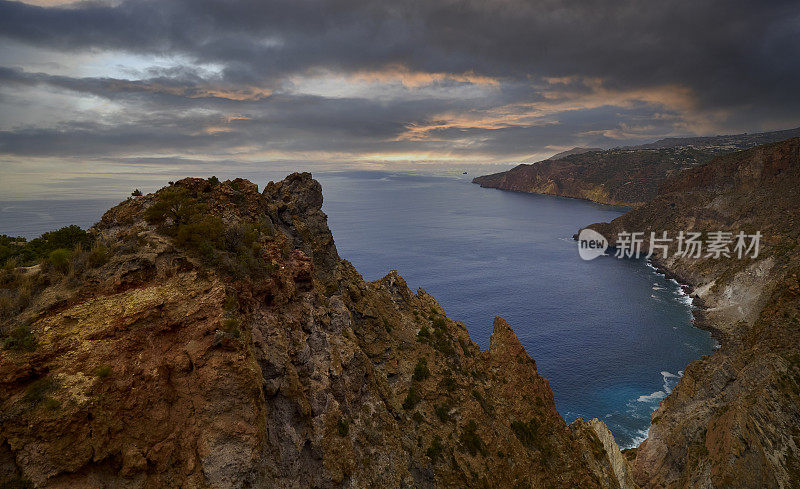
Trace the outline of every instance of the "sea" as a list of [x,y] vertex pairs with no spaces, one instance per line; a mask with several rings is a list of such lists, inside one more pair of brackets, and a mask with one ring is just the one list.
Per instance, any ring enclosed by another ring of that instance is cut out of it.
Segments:
[[[464,322],[474,342],[487,349],[495,315],[507,319],[528,353],[536,360],[539,373],[550,381],[558,410],[568,423],[577,417],[601,419],[611,430],[621,448],[636,447],[647,435],[653,411],[679,381],[687,364],[717,347],[709,333],[693,327],[691,301],[680,284],[658,272],[645,261],[603,256],[591,261],[581,260],[572,237],[583,225],[611,220],[627,211],[623,208],[597,204],[581,200],[480,188],[470,182],[475,175],[453,172],[441,173],[370,171],[321,172],[314,175],[323,186],[324,209],[340,256],[352,262],[367,281],[377,280],[395,268],[413,289],[422,288],[435,297],[451,318]],[[112,199],[0,201],[0,233],[30,238],[71,223],[86,228],[98,220],[104,211],[124,198]],[[261,186],[265,183],[249,177]]]

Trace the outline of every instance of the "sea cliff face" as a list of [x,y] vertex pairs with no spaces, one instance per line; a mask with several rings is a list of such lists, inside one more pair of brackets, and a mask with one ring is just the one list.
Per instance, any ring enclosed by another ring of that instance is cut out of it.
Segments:
[[602,422],[578,420],[568,427],[555,409],[551,390],[505,320],[496,317],[488,351],[480,351],[462,324],[449,319],[434,298],[422,290],[411,292],[396,271],[368,284],[349,263],[339,258],[322,209],[321,187],[309,174],[294,174],[260,191],[244,179],[222,182],[186,178],[151,195],[133,198],[108,211],[91,231],[92,251],[76,249],[65,262],[52,258],[38,266],[2,270],[2,295],[17,306],[2,322],[4,348],[0,352],[0,482],[11,487],[194,487],[198,488],[283,487],[631,487],[629,468]]
[[571,155],[555,160],[547,160],[531,164],[522,164],[508,171],[474,178],[473,182],[483,187],[584,199],[606,204],[632,206],[639,206],[655,196],[659,182],[670,175],[708,160],[711,156],[695,149],[679,149],[636,150],[624,149],[597,151]]
[[697,311],[697,323],[713,331],[722,344],[720,350],[689,365],[678,385],[655,412],[648,439],[637,449],[633,466],[635,482],[646,488],[728,487],[767,488],[797,487],[800,482],[800,252],[800,139],[796,138],[723,156],[665,181],[655,199],[615,220],[590,226],[615,242],[621,231],[676,235],[680,231],[721,231],[762,233],[758,258],[708,257],[705,250],[700,258],[677,257],[673,242],[668,259],[658,258],[655,263],[684,283],[692,284],[692,294],[702,308]]
[[477,177],[472,181],[483,187],[584,199],[600,203],[636,207],[642,205],[655,197],[662,182],[686,170],[708,162],[713,157],[749,148],[761,144],[780,141],[800,135],[800,128],[788,130],[763,133],[691,138],[669,138],[644,145],[606,150],[570,151],[556,155],[550,159],[531,164],[522,164],[508,171]]

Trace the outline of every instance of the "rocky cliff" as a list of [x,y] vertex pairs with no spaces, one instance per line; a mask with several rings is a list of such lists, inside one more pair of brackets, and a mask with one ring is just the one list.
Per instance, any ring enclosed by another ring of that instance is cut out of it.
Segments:
[[414,294],[395,272],[368,284],[349,263],[339,258],[322,209],[321,187],[309,174],[294,174],[259,191],[251,182],[184,179],[150,195],[132,198],[110,210],[74,250],[54,250],[39,266],[8,266],[0,272],[3,348],[0,352],[0,477],[3,487],[84,488],[183,487],[187,488],[426,487],[629,487],[629,468],[603,423],[577,421],[568,427],[556,411],[551,389],[504,320],[496,318],[489,349],[481,352],[462,324],[449,319],[433,297],[420,290]]
[[637,207],[655,197],[661,182],[686,170],[707,162],[714,157],[763,144],[800,136],[800,128],[788,130],[763,133],[691,138],[670,138],[644,145],[606,150],[569,152],[557,155],[548,160],[530,164],[523,164],[507,171],[475,178],[472,182],[484,187],[585,199],[601,203]]
[[697,312],[697,323],[713,331],[722,344],[720,350],[689,365],[678,385],[655,412],[648,439],[637,449],[633,466],[635,481],[644,488],[688,488],[692,487],[743,488],[781,488],[800,487],[800,252],[800,139],[796,138],[720,157],[665,181],[654,200],[612,221],[591,226],[617,244],[620,232],[644,232],[646,252],[651,231],[659,238],[666,230],[674,239],[680,231],[702,232],[706,243],[712,231],[763,233],[757,258],[752,251],[740,259],[731,243],[729,257],[709,255],[705,248],[699,258],[677,255],[677,242],[671,242],[667,259],[657,250],[655,263],[685,283],[692,284],[692,294],[701,307]]

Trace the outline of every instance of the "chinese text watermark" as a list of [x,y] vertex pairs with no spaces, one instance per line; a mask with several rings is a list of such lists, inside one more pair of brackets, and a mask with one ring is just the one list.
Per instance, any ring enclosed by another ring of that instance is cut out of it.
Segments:
[[[646,232],[618,232],[615,246],[616,250],[614,255],[618,258],[650,258],[654,256],[666,260],[672,251],[672,256],[697,259],[702,258],[718,259],[735,257],[741,259],[746,257],[757,258],[760,250],[760,240],[762,236],[760,231],[753,234],[747,234],[742,231],[735,233],[731,231],[691,232],[681,231],[671,237],[667,231],[649,233],[649,239],[645,240]],[[604,254],[609,245],[604,236],[592,229],[582,229],[578,238],[579,253],[582,259],[590,260]]]

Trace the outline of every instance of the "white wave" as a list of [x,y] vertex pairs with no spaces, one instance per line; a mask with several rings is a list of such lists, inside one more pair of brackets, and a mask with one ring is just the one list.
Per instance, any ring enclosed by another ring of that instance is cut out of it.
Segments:
[[678,371],[678,374],[673,374],[666,371],[661,372],[663,379],[663,390],[666,395],[670,394],[675,386],[683,375],[683,371]]
[[663,386],[662,390],[656,391],[650,394],[642,395],[637,398],[637,401],[645,403],[649,402],[658,401],[664,398],[672,392],[672,390],[679,380],[683,375],[683,371],[679,371],[677,375],[667,371],[661,371]]
[[632,448],[636,448],[648,437],[649,433],[649,428],[645,430],[638,430],[635,436],[632,437],[631,443],[620,448],[625,449]]
[[657,391],[647,395],[638,396],[637,401],[640,402],[650,402],[662,399],[668,394],[663,391]]

